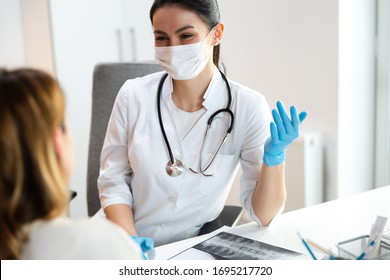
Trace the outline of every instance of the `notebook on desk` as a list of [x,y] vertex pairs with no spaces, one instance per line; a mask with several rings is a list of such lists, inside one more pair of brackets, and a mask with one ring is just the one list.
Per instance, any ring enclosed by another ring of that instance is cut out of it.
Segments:
[[205,241],[201,242],[173,257],[170,259],[203,259],[226,260],[278,260],[301,259],[308,259],[306,255],[262,242],[247,238],[226,232],[221,232],[216,235],[211,237]]

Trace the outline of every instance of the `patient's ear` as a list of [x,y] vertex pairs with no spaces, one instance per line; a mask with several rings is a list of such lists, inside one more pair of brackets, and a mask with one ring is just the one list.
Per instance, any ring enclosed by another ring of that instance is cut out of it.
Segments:
[[62,128],[60,127],[59,127],[55,129],[53,137],[54,149],[58,159],[59,159],[61,162],[63,158],[64,142],[64,132]]
[[54,150],[60,165],[62,169],[63,175],[65,180],[69,180],[74,164],[74,150],[73,139],[69,131],[70,130],[65,129],[65,126],[60,126],[54,130],[53,140]]

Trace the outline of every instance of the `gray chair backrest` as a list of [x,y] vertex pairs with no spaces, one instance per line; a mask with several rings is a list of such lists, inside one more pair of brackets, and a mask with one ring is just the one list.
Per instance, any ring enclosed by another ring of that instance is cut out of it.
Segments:
[[100,156],[110,115],[118,92],[121,87],[127,79],[141,77],[151,73],[157,72],[162,70],[158,64],[154,63],[112,63],[108,64],[100,64],[95,67],[93,75],[92,104],[92,117],[91,122],[87,172],[87,197],[88,215],[92,216],[101,208],[98,194],[97,183],[100,167]]

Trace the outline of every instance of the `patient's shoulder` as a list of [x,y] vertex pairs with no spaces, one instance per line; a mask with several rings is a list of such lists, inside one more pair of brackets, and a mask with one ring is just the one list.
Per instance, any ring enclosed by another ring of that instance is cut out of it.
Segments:
[[22,258],[25,259],[139,259],[141,255],[139,248],[127,235],[120,227],[104,219],[91,219],[73,220],[66,218],[59,218],[48,221],[39,221],[34,223],[27,227],[27,231],[29,238],[23,249]]

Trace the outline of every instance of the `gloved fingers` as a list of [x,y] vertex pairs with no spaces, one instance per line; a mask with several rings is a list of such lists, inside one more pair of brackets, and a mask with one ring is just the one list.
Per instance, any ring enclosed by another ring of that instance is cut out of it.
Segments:
[[295,131],[299,131],[299,126],[300,122],[296,107],[295,106],[291,106],[290,109],[291,118],[292,122],[292,125],[295,130]]
[[289,134],[293,133],[293,129],[294,129],[292,125],[291,121],[287,114],[283,105],[282,102],[278,101],[277,103],[277,107],[279,112],[279,114],[282,120],[284,128],[286,133]]
[[272,110],[272,115],[278,132],[278,136],[277,139],[284,139],[286,134],[286,131],[282,120],[277,110],[275,109]]
[[308,113],[304,111],[305,112],[301,112],[299,115],[299,118],[301,124],[305,119]]
[[273,142],[277,142],[279,139],[278,131],[274,122],[271,122],[270,124],[271,140]]
[[295,106],[291,106],[290,108],[290,112],[292,120],[293,128],[294,126],[295,131],[299,133],[299,129],[300,125],[305,119],[307,115],[307,112],[304,111],[299,114],[298,116],[297,111],[297,110]]
[[154,241],[152,239],[148,238],[144,238],[142,241],[141,246],[143,251],[146,252],[144,251],[149,251],[153,250],[154,246]]
[[132,239],[139,245],[141,249],[144,253],[152,250],[154,246],[154,242],[153,239],[149,238],[145,238],[136,236],[131,236]]

